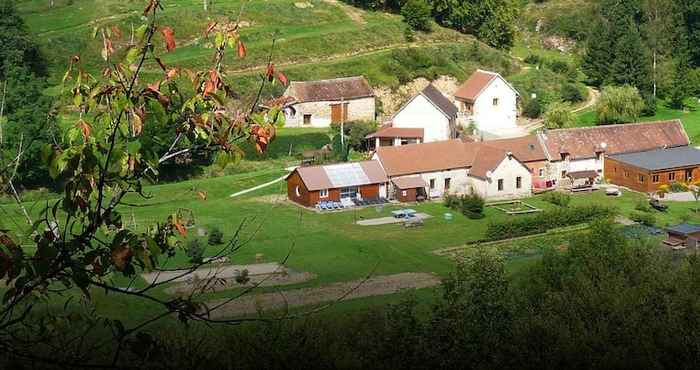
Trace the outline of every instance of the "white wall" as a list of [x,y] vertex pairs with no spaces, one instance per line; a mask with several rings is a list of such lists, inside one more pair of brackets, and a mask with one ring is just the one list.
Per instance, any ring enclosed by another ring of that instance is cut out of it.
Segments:
[[549,163],[549,172],[554,179],[560,180],[562,179],[561,175],[563,171],[568,173],[572,172],[589,171],[596,171],[602,174],[604,161],[601,159],[594,158],[571,160],[563,160]]
[[[298,103],[293,105],[293,109],[297,111],[294,116],[291,115],[291,109],[285,109],[286,118],[285,127],[329,127],[331,123],[331,105],[341,103],[338,101],[323,101],[321,102],[316,102]],[[344,101],[348,104],[347,121],[367,121],[375,119],[376,107],[375,97],[373,97],[358,99]],[[305,114],[311,114],[311,125],[303,125],[303,118]]]
[[[495,129],[504,129],[517,127],[516,121],[517,117],[517,96],[515,92],[504,80],[496,77],[478,97],[474,104],[473,119],[476,125],[479,130],[488,131]],[[494,106],[493,102],[494,97],[498,99],[498,105]]]
[[[471,177],[473,189],[488,200],[511,199],[524,198],[532,195],[532,176],[527,168],[515,159],[506,157],[491,174],[490,178],[484,179],[475,177]],[[498,180],[503,178],[503,190],[498,190]],[[521,188],[516,187],[517,177],[521,177]]]
[[450,140],[450,126],[449,119],[427,99],[422,95],[417,95],[401,110],[395,114],[392,121],[393,127],[404,128],[424,128],[424,142],[429,142],[446,140]]
[[[470,182],[467,169],[456,169],[454,170],[429,172],[418,174],[426,183],[426,191],[430,198],[438,198],[444,196],[445,192],[445,179],[450,178],[450,186],[449,193],[454,194],[464,194],[469,188]],[[430,181],[434,179],[435,186],[433,189],[429,189]],[[397,176],[391,178],[411,177],[416,176],[414,173],[413,175]]]

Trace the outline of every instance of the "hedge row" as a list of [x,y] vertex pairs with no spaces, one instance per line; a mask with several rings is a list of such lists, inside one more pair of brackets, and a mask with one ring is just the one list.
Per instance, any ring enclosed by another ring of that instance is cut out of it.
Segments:
[[592,221],[595,219],[611,217],[615,215],[618,211],[613,207],[609,207],[598,205],[588,205],[565,208],[559,208],[546,211],[529,216],[516,217],[497,221],[493,221],[488,224],[486,232],[486,240],[499,240],[542,233],[554,228],[576,225]]

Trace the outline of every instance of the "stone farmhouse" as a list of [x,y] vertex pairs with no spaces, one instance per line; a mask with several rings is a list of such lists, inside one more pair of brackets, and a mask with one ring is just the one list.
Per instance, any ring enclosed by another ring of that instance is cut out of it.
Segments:
[[612,156],[629,153],[635,153],[664,148],[684,147],[689,145],[690,141],[680,121],[676,120],[645,123],[635,123],[579,128],[549,130],[541,131],[537,135],[547,158],[546,180],[557,182],[564,180],[574,181],[584,179],[593,182],[601,178],[604,174],[606,156]]
[[478,133],[484,136],[501,136],[505,133],[517,130],[518,104],[519,92],[498,73],[478,69],[455,92],[454,97],[460,113],[460,122],[465,126],[474,125]]
[[407,198],[408,191],[415,192],[418,196],[423,195],[426,199],[439,198],[448,193],[463,194],[473,190],[485,198],[491,200],[518,198],[530,196],[532,192],[532,178],[529,168],[524,164],[511,152],[488,145],[488,143],[466,142],[459,140],[450,140],[421,144],[412,144],[395,147],[379,147],[373,156],[381,165],[391,182],[389,192],[398,198]]
[[382,126],[378,131],[367,136],[371,148],[382,146],[392,146],[448,140],[457,138],[457,107],[434,86],[430,84],[413,97],[394,114],[388,123]]
[[376,119],[376,107],[375,94],[365,77],[353,77],[314,81],[292,81],[282,97],[266,104],[268,106],[281,105],[286,117],[285,127],[328,127],[333,123],[337,123],[353,121],[368,121]]

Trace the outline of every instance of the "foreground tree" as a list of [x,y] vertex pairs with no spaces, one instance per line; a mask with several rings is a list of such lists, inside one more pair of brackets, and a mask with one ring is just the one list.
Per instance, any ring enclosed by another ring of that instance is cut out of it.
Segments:
[[[122,222],[120,208],[128,194],[144,195],[143,186],[146,179],[158,176],[161,166],[184,156],[206,153],[216,156],[218,163],[225,164],[238,158],[243,151],[237,145],[248,139],[262,152],[275,136],[276,127],[284,122],[277,108],[260,115],[254,108],[243,110],[234,108],[234,89],[225,81],[224,62],[231,50],[242,59],[248,52],[238,33],[238,23],[220,24],[211,22],[204,31],[205,37],[213,37],[215,47],[211,68],[197,71],[165,65],[159,55],[177,48],[175,30],[158,22],[165,1],[147,0],[143,14],[146,22],[134,31],[122,51],[114,46],[123,33],[117,26],[97,28],[96,35],[102,40],[105,65],[99,77],[82,70],[79,56],[73,56],[62,81],[71,109],[78,113],[78,119],[42,150],[52,179],[63,183],[64,192],[60,199],[49,201],[37,217],[26,210],[18,197],[17,207],[25,212],[27,228],[3,228],[0,238],[0,277],[7,287],[0,308],[0,350],[17,358],[71,365],[87,353],[74,353],[68,350],[45,357],[34,346],[60,340],[68,333],[48,324],[36,310],[47,309],[76,290],[82,292],[83,302],[89,302],[95,288],[108,293],[142,299],[158,306],[161,313],[131,328],[117,320],[74,321],[73,328],[87,331],[105,326],[114,334],[113,338],[79,348],[88,353],[106,348],[116,352],[108,365],[117,366],[124,343],[131,340],[149,341],[139,332],[146,326],[164,317],[177,317],[181,322],[200,321],[210,323],[238,324],[242,320],[214,320],[209,315],[211,309],[197,299],[216,280],[216,276],[188,296],[164,299],[153,293],[155,288],[183,277],[221,257],[230,256],[242,247],[241,228],[206,261],[201,254],[190,256],[189,263],[172,266],[172,259],[183,251],[183,238],[187,233],[183,219],[173,214],[141,231],[131,229]],[[146,271],[169,271],[178,277],[149,282],[139,289],[124,289],[115,283],[114,276],[121,275],[133,283],[139,273]],[[158,139],[168,143],[166,152],[158,153],[141,145],[146,126],[156,123],[173,129]],[[16,156],[0,164],[4,185],[11,185],[13,177],[8,175],[24,161],[24,149],[20,148]],[[287,78],[275,70],[271,60],[261,78],[261,90],[276,79],[286,85]],[[161,78],[155,81],[146,81],[141,74],[147,65],[161,69]],[[70,297],[63,304],[72,308]],[[257,107],[257,98],[250,106]]]

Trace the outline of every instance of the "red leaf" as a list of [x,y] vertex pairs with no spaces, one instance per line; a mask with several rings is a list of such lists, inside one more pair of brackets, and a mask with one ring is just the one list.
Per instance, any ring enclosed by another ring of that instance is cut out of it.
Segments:
[[175,227],[180,234],[180,235],[184,237],[187,236],[187,231],[182,225],[182,224],[178,221],[174,223],[174,225]]
[[168,80],[172,79],[177,76],[178,72],[179,71],[175,68],[171,68],[173,69],[169,69],[166,73],[166,77]]
[[120,29],[117,25],[113,25],[111,28],[112,35],[116,38],[119,39],[123,38],[122,37],[122,33]]
[[238,46],[238,54],[239,58],[245,58],[247,51],[245,44],[241,41],[239,39]]
[[274,79],[274,64],[270,63],[267,67],[266,76],[269,82],[272,82]]
[[165,27],[161,30],[161,34],[164,36],[166,43],[166,48],[168,52],[169,52],[176,48],[176,45],[174,37],[174,31],[169,27]]
[[119,246],[112,251],[112,262],[118,271],[123,271],[133,255],[133,252],[129,247]]
[[287,76],[283,73],[278,71],[277,78],[280,82],[282,85],[287,86],[289,82]]
[[81,131],[82,134],[85,141],[87,141],[90,136],[91,130],[89,124],[85,121],[81,119],[81,120],[78,121],[77,126]]
[[205,32],[205,38],[208,38],[209,34],[214,30],[218,23],[215,21],[210,21]]

